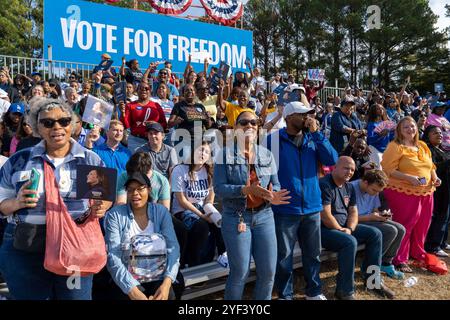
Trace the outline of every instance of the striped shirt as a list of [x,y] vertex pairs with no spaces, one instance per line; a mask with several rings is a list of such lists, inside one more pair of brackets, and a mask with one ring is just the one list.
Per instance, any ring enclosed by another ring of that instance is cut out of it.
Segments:
[[83,214],[88,208],[88,200],[81,200],[76,199],[76,171],[77,165],[82,165],[105,166],[98,155],[93,152],[86,149],[71,139],[71,149],[69,154],[61,161],[56,162],[49,158],[46,152],[45,141],[42,141],[34,147],[22,150],[14,154],[4,165],[0,171],[0,202],[8,199],[15,198],[22,185],[30,179],[31,171],[34,167],[41,175],[38,188],[39,200],[36,207],[31,209],[22,209],[14,213],[16,217],[12,216],[8,216],[8,222],[13,223],[18,219],[22,222],[37,224],[46,224],[46,218],[43,161],[49,162],[51,166],[55,168],[55,176],[59,186],[59,191],[68,210],[71,216],[75,219]]

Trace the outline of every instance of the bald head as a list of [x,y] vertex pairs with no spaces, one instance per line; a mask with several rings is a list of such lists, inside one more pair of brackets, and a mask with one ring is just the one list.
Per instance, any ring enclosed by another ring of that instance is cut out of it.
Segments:
[[352,177],[356,168],[356,166],[354,161],[351,157],[345,156],[341,156],[338,160],[336,164],[335,168],[332,173],[333,177],[335,181],[341,183],[348,182]]

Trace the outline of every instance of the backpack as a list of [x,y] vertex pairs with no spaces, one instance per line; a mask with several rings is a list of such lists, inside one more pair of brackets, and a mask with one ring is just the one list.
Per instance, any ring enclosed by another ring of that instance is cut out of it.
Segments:
[[153,233],[151,234],[139,234],[131,238],[130,243],[130,253],[128,265],[128,270],[136,280],[141,283],[145,283],[160,280],[162,280],[167,267],[167,253],[166,242],[164,238],[161,234]]

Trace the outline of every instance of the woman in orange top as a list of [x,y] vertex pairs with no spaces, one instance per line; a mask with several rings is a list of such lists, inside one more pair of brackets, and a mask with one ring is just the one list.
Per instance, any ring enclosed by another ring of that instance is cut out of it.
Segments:
[[433,193],[436,187],[441,184],[441,180],[437,177],[430,150],[424,142],[419,141],[418,126],[412,117],[404,117],[397,125],[394,141],[390,142],[384,153],[381,164],[383,169],[390,179],[384,194],[393,214],[393,220],[400,223],[406,228],[406,232],[396,257],[393,262],[401,272],[413,272],[407,263],[410,254],[412,258],[421,262],[425,260],[426,253],[424,249],[424,243],[431,220],[433,208]]

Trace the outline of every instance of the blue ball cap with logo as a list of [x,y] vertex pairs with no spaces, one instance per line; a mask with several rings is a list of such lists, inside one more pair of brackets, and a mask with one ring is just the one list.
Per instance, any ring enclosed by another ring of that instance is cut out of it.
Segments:
[[23,114],[25,112],[25,108],[24,104],[20,103],[12,103],[9,109],[10,113],[18,113]]

